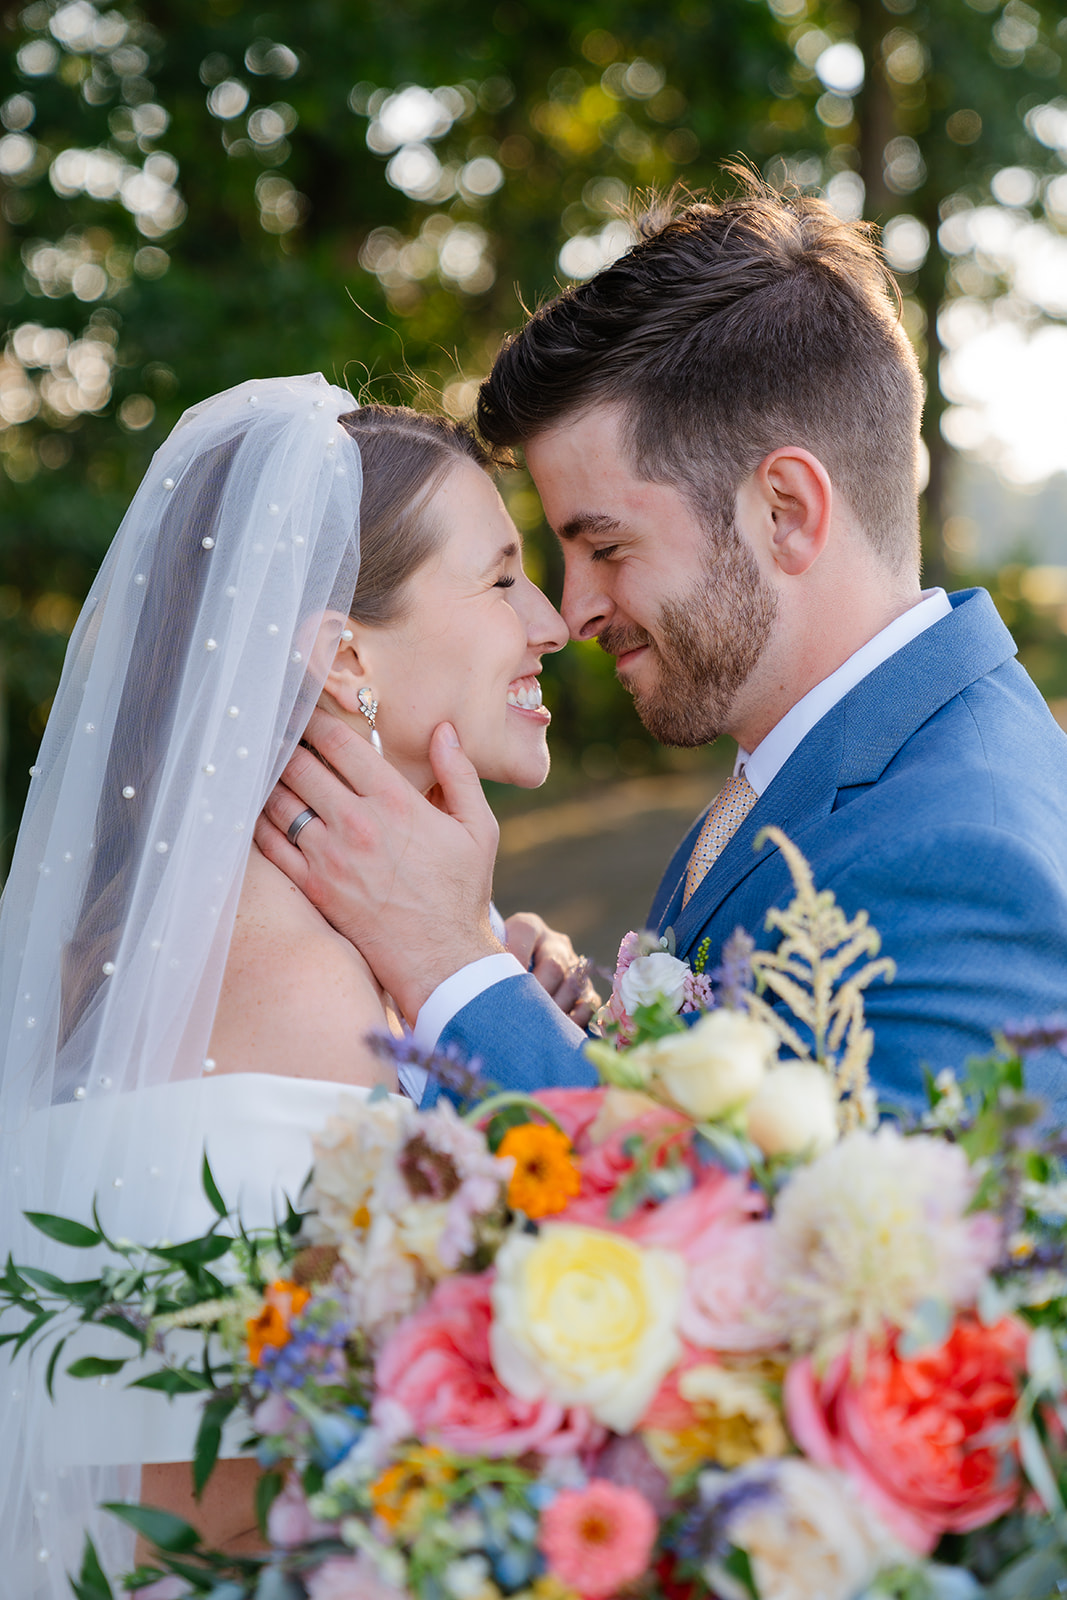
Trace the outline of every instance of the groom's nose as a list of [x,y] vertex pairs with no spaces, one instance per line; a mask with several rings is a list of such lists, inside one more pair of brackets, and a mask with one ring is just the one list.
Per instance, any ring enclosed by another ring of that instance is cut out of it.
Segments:
[[565,573],[560,609],[573,641],[593,638],[606,626],[614,612],[614,607],[596,567],[586,558],[565,549]]

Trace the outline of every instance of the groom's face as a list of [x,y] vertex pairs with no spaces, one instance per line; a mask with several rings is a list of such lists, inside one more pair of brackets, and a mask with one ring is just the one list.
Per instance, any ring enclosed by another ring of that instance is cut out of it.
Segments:
[[561,609],[573,639],[597,638],[602,648],[616,658],[618,678],[633,695],[640,718],[657,739],[669,745],[695,746],[736,730],[753,692],[754,676],[773,630],[778,598],[741,531],[733,524],[714,530],[677,488],[637,478],[625,450],[619,410],[602,406],[538,436],[526,445],[526,459],[549,521],[562,543],[566,573]]

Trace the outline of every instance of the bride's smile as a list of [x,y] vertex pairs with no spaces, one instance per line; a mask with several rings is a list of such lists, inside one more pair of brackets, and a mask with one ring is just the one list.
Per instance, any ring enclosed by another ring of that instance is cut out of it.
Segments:
[[375,719],[386,759],[425,792],[433,783],[428,752],[432,730],[444,720],[453,723],[463,747],[482,778],[529,788],[543,783],[548,771],[547,729],[551,719],[538,680],[544,654],[561,649],[568,635],[561,616],[523,571],[520,538],[493,483],[473,461],[457,460],[437,487],[423,514],[431,526],[436,547],[399,593],[397,617],[384,626],[359,622],[359,588],[354,610],[325,686],[323,703],[361,733],[370,731],[359,704],[359,690],[369,691],[379,703]]

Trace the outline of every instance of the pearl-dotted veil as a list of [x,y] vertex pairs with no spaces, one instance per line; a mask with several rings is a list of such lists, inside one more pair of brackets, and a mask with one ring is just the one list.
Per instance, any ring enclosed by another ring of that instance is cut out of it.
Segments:
[[[147,1191],[158,1219],[199,1176],[198,1167],[143,1170],[145,1148],[136,1133],[140,1092],[209,1073],[208,1045],[255,819],[308,719],[330,664],[324,614],[348,615],[358,573],[359,449],[336,419],[356,406],[350,395],[316,375],[245,383],[188,410],[156,455],[115,538],[75,630],[37,764],[0,915],[0,1243],[4,1253],[72,1279],[93,1275],[98,1258],[51,1244],[21,1219],[27,1209],[88,1219],[94,1189],[112,1236],[140,1237]],[[0,1596],[24,1600],[67,1598],[87,1525],[112,1571],[131,1557],[130,1539],[116,1520],[93,1510],[101,1501],[138,1498],[139,1462],[101,1468],[107,1412],[94,1380],[58,1382],[56,1408],[45,1395],[44,1362],[0,1353]],[[112,1354],[107,1329],[81,1334],[68,1353]]]

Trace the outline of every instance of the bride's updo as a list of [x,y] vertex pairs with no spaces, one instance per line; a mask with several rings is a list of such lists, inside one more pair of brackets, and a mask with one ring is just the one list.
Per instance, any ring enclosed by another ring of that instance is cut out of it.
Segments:
[[363,487],[360,508],[360,569],[350,615],[368,626],[385,626],[397,620],[403,612],[403,591],[409,579],[440,547],[442,532],[433,514],[432,497],[456,462],[468,461],[487,471],[492,459],[469,427],[439,415],[425,414],[406,408],[369,404],[338,419],[359,446],[363,471]]

